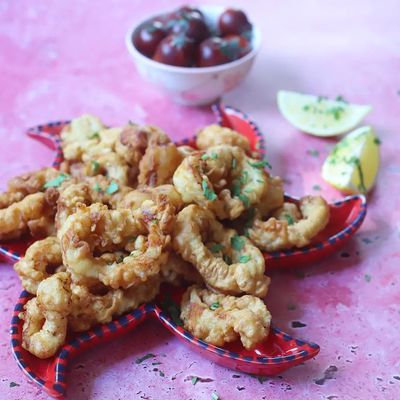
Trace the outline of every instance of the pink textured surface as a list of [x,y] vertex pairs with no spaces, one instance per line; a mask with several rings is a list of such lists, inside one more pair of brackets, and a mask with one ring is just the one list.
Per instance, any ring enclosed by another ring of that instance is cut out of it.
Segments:
[[[251,74],[241,87],[226,96],[225,101],[251,114],[265,133],[273,172],[286,178],[288,192],[297,195],[316,192],[319,185],[323,194],[331,199],[341,196],[321,181],[319,168],[334,141],[310,137],[296,131],[283,120],[276,107],[275,94],[278,89],[290,89],[330,96],[342,95],[354,102],[371,104],[375,109],[365,121],[374,126],[382,139],[382,165],[377,188],[369,197],[369,213],[362,229],[343,251],[322,263],[301,270],[272,274],[273,284],[266,300],[277,325],[299,337],[312,340],[322,345],[319,357],[261,384],[255,379],[214,365],[188,350],[156,322],[149,321],[120,341],[83,355],[71,365],[69,380],[69,399],[211,399],[211,391],[217,391],[221,399],[398,399],[400,395],[400,347],[398,338],[400,314],[399,276],[400,206],[400,141],[398,133],[400,109],[400,25],[398,20],[400,5],[398,1],[356,1],[324,2],[291,0],[284,2],[262,1],[235,1],[235,6],[245,8],[263,32],[264,44]],[[51,120],[70,118],[84,112],[96,113],[110,124],[124,123],[128,119],[158,124],[176,138],[189,135],[213,119],[208,108],[191,109],[174,105],[155,88],[140,80],[124,47],[123,37],[132,22],[148,14],[181,4],[181,1],[120,1],[113,4],[107,1],[29,2],[2,0],[0,4],[0,138],[0,181],[3,188],[8,177],[51,163],[53,152],[23,136],[24,127]],[[26,379],[15,363],[10,352],[8,329],[12,309],[21,287],[11,265],[2,264],[0,286],[0,387],[1,399],[44,399],[47,395]],[[151,351],[157,358],[136,365],[136,359]],[[291,321],[301,321],[305,327],[292,329]],[[188,376],[205,378],[193,386]],[[321,380],[329,366],[332,379]],[[320,151],[317,157],[306,154],[311,148]],[[155,359],[162,363],[153,367]],[[234,2],[218,1],[226,5]]]

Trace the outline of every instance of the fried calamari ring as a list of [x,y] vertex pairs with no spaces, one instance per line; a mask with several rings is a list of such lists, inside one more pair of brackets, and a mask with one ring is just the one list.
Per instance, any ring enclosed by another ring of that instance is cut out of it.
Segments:
[[152,146],[148,146],[145,153],[142,158],[139,165],[139,171],[138,182],[139,186],[146,186],[155,187],[164,184],[172,183],[172,177],[175,171],[181,162],[183,158],[174,143],[168,143],[168,144]]
[[229,128],[223,127],[219,125],[214,124],[206,127],[200,130],[197,135],[196,140],[196,146],[200,149],[207,149],[214,146],[223,145],[236,146],[242,148],[247,154],[250,150],[250,144],[248,139],[240,133]]
[[87,114],[86,114],[74,119],[62,130],[60,135],[62,140],[61,146],[63,151],[64,158],[67,160],[82,161],[82,156],[87,150],[87,149],[96,145],[100,142],[99,132],[105,129],[105,127],[98,117]]
[[183,146],[178,146],[177,149],[183,158],[184,158],[193,153],[198,151],[198,150],[190,146],[186,145],[181,145]]
[[195,203],[202,207],[213,211],[219,219],[236,219],[249,207],[258,203],[267,189],[267,175],[263,168],[264,163],[246,156],[243,150],[238,147],[226,146],[216,146],[204,152],[198,152],[186,157],[176,171],[173,177],[173,182],[185,203]]
[[156,204],[160,204],[163,202],[167,202],[171,205],[178,211],[183,207],[183,203],[182,199],[180,195],[176,190],[174,186],[169,184],[165,185],[161,185],[154,188],[152,187],[142,187],[135,190],[130,191],[120,197],[117,202],[115,208],[128,209],[136,209],[140,207],[142,203],[146,200],[153,200]]
[[181,318],[184,323],[185,328],[190,331],[193,335],[207,342],[217,346],[222,346],[226,343],[236,341],[239,337],[244,347],[249,350],[255,347],[268,337],[271,320],[271,315],[263,302],[258,298],[253,296],[247,295],[240,297],[228,296],[220,294],[216,294],[199,286],[195,285],[188,288],[182,299],[181,308]]
[[161,274],[163,281],[167,282],[176,286],[180,286],[183,282],[196,283],[202,283],[202,277],[193,265],[189,263],[182,259],[182,257],[172,251],[171,253],[169,253],[167,261],[161,267]]
[[237,294],[246,293],[262,297],[266,295],[270,279],[264,275],[265,263],[262,253],[244,236],[240,236],[232,229],[226,229],[218,222],[210,211],[203,209],[196,205],[190,205],[183,209],[178,215],[175,227],[174,246],[175,250],[181,255],[183,259],[193,264],[202,276],[206,284],[211,288],[227,294]]
[[276,177],[268,176],[268,182],[267,189],[262,196],[259,203],[256,207],[258,211],[262,217],[266,217],[273,211],[277,209],[283,205],[284,201],[284,196],[283,183],[281,177]]
[[325,228],[329,221],[330,216],[329,207],[326,201],[320,196],[304,196],[299,203],[299,210],[295,210],[292,206],[285,205],[283,208],[276,210],[275,216],[264,221],[260,218],[255,218],[252,226],[248,231],[249,237],[256,246],[265,251],[276,251],[295,247],[300,248],[308,245],[315,236]]
[[79,332],[87,330],[97,324],[102,324],[110,322],[115,317],[123,314],[136,308],[142,304],[151,301],[159,293],[160,280],[159,276],[154,276],[138,286],[134,286],[126,290],[118,289],[111,290],[104,288],[104,292],[94,293],[87,287],[71,283],[71,300],[72,302],[71,311],[68,317],[68,324],[72,331]]
[[20,201],[12,204],[7,208],[0,210],[0,240],[14,239],[20,237],[29,231],[33,236],[47,235],[53,233],[54,229],[53,219],[55,211],[55,208],[53,204],[49,204],[45,193],[40,192],[28,195]]
[[17,262],[14,266],[14,268],[21,280],[23,288],[32,294],[36,295],[38,287],[41,281],[63,268],[61,250],[59,242],[57,238],[51,236],[33,243],[27,250],[24,257]]
[[70,282],[69,275],[65,272],[60,272],[40,282],[36,297],[28,301],[24,308],[24,312],[20,313],[20,318],[24,321],[22,335],[22,346],[32,354],[41,359],[47,358],[53,356],[65,341],[67,330],[67,316],[70,310],[71,303],[69,289]]
[[[158,274],[160,270],[160,266],[166,259],[165,247],[169,244],[174,216],[173,209],[169,204],[165,204],[161,207],[156,205],[151,201],[145,201],[139,209],[133,211],[128,209],[110,210],[105,206],[97,203],[88,207],[78,204],[76,213],[68,217],[62,228],[60,233],[64,263],[72,275],[74,282],[89,285],[99,280],[104,284],[113,288],[127,288],[137,285]],[[109,264],[103,259],[95,256],[95,252],[103,253],[118,250],[126,250],[131,253],[120,261]]]

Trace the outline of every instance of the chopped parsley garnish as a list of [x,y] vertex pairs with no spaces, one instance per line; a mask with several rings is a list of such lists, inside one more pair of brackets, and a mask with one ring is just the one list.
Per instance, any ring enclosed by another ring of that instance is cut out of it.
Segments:
[[197,376],[193,376],[191,379],[192,384],[195,385],[197,384],[195,383],[197,383],[199,378]]
[[367,274],[365,274],[364,277],[365,281],[369,283],[370,282],[372,278],[371,275]]
[[285,214],[284,216],[288,223],[288,225],[292,225],[294,224],[294,220],[292,216],[289,214]]
[[211,400],[220,400],[220,399],[219,395],[215,392],[212,392],[211,396]]
[[135,363],[138,364],[139,364],[146,360],[150,358],[154,358],[155,356],[154,354],[150,353],[149,353],[145,355],[144,356],[137,359],[136,359]]
[[159,374],[161,377],[165,377],[165,376],[164,372],[160,371],[159,370]]
[[239,193],[239,198],[243,203],[246,208],[248,208],[250,204],[250,200],[249,200],[248,196],[245,195],[241,193],[240,195]]
[[266,167],[266,166],[270,169],[273,167],[265,160],[260,160],[262,161],[250,162],[249,160],[248,164],[254,168],[256,168],[261,169]]
[[163,364],[160,362],[153,362],[152,365],[154,366]]
[[232,191],[233,196],[239,196],[241,191],[241,185],[239,181],[235,180],[234,180],[232,184]]
[[106,189],[106,193],[108,194],[112,194],[116,193],[119,189],[119,185],[116,182],[112,181]]
[[233,157],[231,164],[231,168],[234,169],[237,167],[237,160],[234,158]]
[[311,156],[316,157],[320,156],[319,155],[319,151],[315,149],[308,149],[306,153]]
[[10,381],[9,387],[11,388],[19,386],[21,386],[17,383],[12,381],[11,383]]
[[214,253],[217,253],[223,249],[224,247],[223,245],[218,243],[214,243],[210,248],[210,251]]
[[338,95],[335,100],[339,102],[348,103],[348,101],[344,99],[346,98],[342,97],[344,96]]
[[231,238],[231,244],[234,249],[238,251],[240,251],[244,248],[245,244],[245,239],[242,237],[238,235],[236,235]]
[[249,178],[248,177],[248,173],[249,175],[248,171],[244,170],[240,178],[240,183],[244,185],[247,183]]
[[376,145],[380,145],[382,143],[380,139],[376,137],[374,138],[374,142]]
[[100,136],[98,132],[94,132],[90,137],[89,135],[89,139],[93,139],[97,138],[95,139],[100,139]]
[[202,187],[204,195],[207,200],[213,201],[217,199],[217,196],[214,191],[210,188],[205,180],[202,180]]
[[202,160],[207,160],[209,157],[209,155],[207,154],[203,154],[201,157]]
[[93,188],[96,192],[101,193],[102,191],[102,190],[99,184],[97,183],[96,183]]
[[331,114],[332,114],[335,120],[339,120],[340,119],[342,114],[344,113],[345,109],[344,107],[338,106],[336,107],[332,107],[326,110],[326,113]]
[[232,260],[231,257],[227,256],[229,255],[224,254],[223,257],[224,262],[228,265],[231,265],[232,264]]
[[312,189],[318,191],[322,190],[321,189],[321,186],[317,184],[313,185]]
[[218,155],[215,153],[211,153],[211,159],[215,160],[218,159]]
[[220,304],[217,302],[213,303],[212,303],[209,308],[213,311],[220,307]]
[[250,261],[251,257],[247,255],[244,255],[240,257],[239,260],[240,263],[248,263],[246,262]]
[[66,180],[70,178],[70,175],[63,173],[62,172],[59,176],[45,183],[44,186],[45,189],[52,187],[58,187]]
[[98,173],[100,166],[99,162],[94,160],[92,161],[91,162],[92,169],[95,174]]

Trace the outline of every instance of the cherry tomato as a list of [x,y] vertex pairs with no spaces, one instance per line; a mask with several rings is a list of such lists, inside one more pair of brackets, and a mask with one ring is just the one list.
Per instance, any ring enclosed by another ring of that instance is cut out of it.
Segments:
[[251,30],[252,26],[248,20],[246,15],[243,11],[236,9],[230,9],[232,8],[226,10],[220,15],[218,23],[219,30],[222,36],[231,35],[239,35],[244,32]]
[[143,54],[148,57],[152,57],[158,45],[162,39],[166,36],[166,32],[163,30],[162,25],[159,21],[153,21],[142,26],[138,32],[134,35],[133,39],[133,43],[139,52]]
[[227,46],[227,42],[225,39],[218,37],[212,37],[203,41],[200,45],[198,49],[197,59],[197,63],[199,67],[205,67],[223,64],[232,61],[233,58],[231,58],[226,50]]
[[238,57],[236,58],[240,58],[247,54],[251,51],[251,45],[250,41],[246,36],[242,35],[229,35],[224,37],[224,38],[232,48],[237,48]]
[[171,21],[172,33],[177,34],[182,34],[193,40],[195,42],[200,42],[204,40],[210,36],[210,33],[208,27],[203,19],[196,13],[191,12],[184,15],[180,18],[176,20]]
[[162,63],[177,66],[188,67],[193,65],[193,60],[195,48],[195,45],[193,41],[182,35],[177,35],[171,34],[164,38],[159,44],[157,48],[153,57],[154,60]]
[[176,17],[174,18],[178,18],[184,16],[188,14],[193,14],[203,19],[204,19],[204,15],[203,14],[199,9],[189,6],[182,6],[174,13],[172,14]]

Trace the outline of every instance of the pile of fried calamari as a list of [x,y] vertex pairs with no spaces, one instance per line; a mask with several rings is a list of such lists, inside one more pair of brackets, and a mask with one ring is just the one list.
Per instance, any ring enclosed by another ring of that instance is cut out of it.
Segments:
[[321,197],[305,196],[298,205],[284,202],[281,178],[270,176],[264,169],[265,163],[252,155],[248,140],[235,131],[215,125],[208,126],[198,133],[196,147],[176,146],[162,130],[156,127],[130,124],[121,128],[106,128],[97,117],[85,115],[74,120],[62,130],[61,136],[64,159],[59,170],[47,168],[12,179],[8,185],[8,191],[0,195],[0,239],[4,241],[30,235],[36,239],[15,267],[24,288],[34,296],[25,306],[20,316],[23,320],[23,347],[39,358],[47,358],[55,354],[65,341],[67,333],[85,331],[97,324],[110,322],[114,318],[154,299],[162,282],[179,285],[185,282],[191,284],[183,296],[180,316],[186,329],[199,338],[217,346],[240,339],[246,349],[252,349],[268,336],[271,317],[262,299],[266,295],[270,279],[265,274],[265,262],[262,252],[305,246],[325,227],[329,219],[329,208]]

